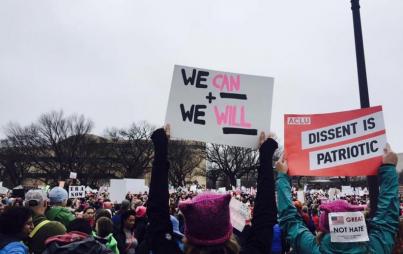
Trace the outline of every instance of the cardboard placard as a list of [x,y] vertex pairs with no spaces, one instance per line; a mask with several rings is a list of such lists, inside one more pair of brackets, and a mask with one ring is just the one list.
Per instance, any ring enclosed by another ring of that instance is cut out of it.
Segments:
[[270,127],[273,87],[274,79],[269,77],[256,76],[218,71],[175,65],[165,123],[171,124],[171,136],[174,138],[207,142],[253,148],[258,148],[258,137],[261,131],[268,132]]
[[375,175],[382,162],[383,149],[386,145],[386,137],[382,111],[382,106],[335,113],[324,114],[304,115],[285,115],[284,119],[285,129],[285,145],[286,157],[288,161],[289,171],[289,175],[318,176],[350,176]]
[[126,187],[126,183],[124,179],[110,179],[109,196],[110,200],[113,202],[115,202],[120,203],[125,197],[127,193]]
[[196,192],[197,190],[197,186],[195,185],[191,185],[189,189],[189,191]]
[[143,179],[137,179],[125,178],[123,179],[110,179],[110,186],[108,189],[109,193],[109,197],[112,202],[116,202],[120,203],[126,196],[128,192],[135,194],[143,193],[149,190],[147,186],[145,184],[145,180]]
[[305,198],[304,191],[300,190],[302,191],[297,191],[297,200],[299,200],[303,205],[305,202]]
[[342,188],[342,194],[350,196],[354,195],[354,191],[353,187],[349,186],[341,186]]
[[364,215],[362,212],[338,212],[336,213],[329,213],[328,217],[329,219],[329,226],[331,237],[331,242],[358,242],[369,241]]
[[242,232],[246,224],[246,220],[250,220],[250,216],[249,207],[245,204],[241,202],[234,198],[232,198],[229,205],[230,207],[230,214],[231,222],[232,226],[238,230],[240,232]]
[[[124,178],[126,187],[126,192],[130,192],[136,194],[143,193],[147,191],[148,191],[148,187],[145,184],[145,179],[140,179]],[[124,198],[123,196],[122,199]]]
[[77,173],[75,172],[70,172],[70,174],[69,178],[72,179],[76,179],[77,177]]
[[69,198],[85,198],[86,193],[85,188],[85,186],[69,186]]
[[340,193],[340,190],[336,188],[331,188],[328,190],[328,194],[329,200],[331,200],[332,201],[337,199],[337,195],[341,194]]

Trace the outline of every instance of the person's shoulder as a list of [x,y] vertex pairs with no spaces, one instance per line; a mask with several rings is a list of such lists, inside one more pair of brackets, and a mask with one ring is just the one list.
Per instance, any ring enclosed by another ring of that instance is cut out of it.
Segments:
[[22,254],[28,254],[28,247],[24,244],[20,242],[16,241],[15,241],[6,245],[3,249],[3,250],[5,253]]
[[57,211],[57,207],[51,207],[47,209],[45,213],[46,218],[47,216],[53,214]]
[[61,207],[59,214],[62,217],[70,219],[68,220],[73,220],[75,217],[73,213],[71,211],[64,207]]

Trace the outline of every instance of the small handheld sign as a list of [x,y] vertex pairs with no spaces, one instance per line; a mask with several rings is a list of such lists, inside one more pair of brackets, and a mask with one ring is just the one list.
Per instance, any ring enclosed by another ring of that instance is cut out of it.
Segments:
[[329,222],[329,226],[331,237],[331,242],[358,242],[369,241],[367,229],[363,212],[339,212],[335,213],[328,213]]
[[70,172],[70,174],[69,178],[72,179],[76,179],[77,177],[77,173],[75,172]]
[[209,70],[176,65],[174,70],[169,100],[165,122],[171,125],[171,137],[177,138],[252,148],[258,148],[258,136],[261,131],[269,132],[274,78],[257,76]]
[[69,198],[85,198],[85,186],[69,186]]
[[250,214],[248,206],[234,198],[232,198],[229,205],[230,207],[230,214],[231,222],[232,226],[238,230],[240,232],[242,232],[246,224],[246,221],[250,219]]
[[319,176],[348,176],[375,175],[382,162],[383,149],[386,145],[386,137],[382,111],[382,106],[335,113],[324,114],[304,115],[285,115],[284,119],[285,129],[285,145],[286,157],[288,161],[290,175]]

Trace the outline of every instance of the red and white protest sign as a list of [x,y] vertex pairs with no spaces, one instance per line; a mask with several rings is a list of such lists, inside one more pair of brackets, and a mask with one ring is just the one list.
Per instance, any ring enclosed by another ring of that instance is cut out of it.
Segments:
[[382,109],[381,105],[375,107],[349,111],[325,114],[301,115],[289,114],[285,115],[284,121],[285,131],[285,155],[288,161],[289,171],[289,175],[320,176],[348,176],[375,175],[382,162],[383,149],[386,144],[386,137]]

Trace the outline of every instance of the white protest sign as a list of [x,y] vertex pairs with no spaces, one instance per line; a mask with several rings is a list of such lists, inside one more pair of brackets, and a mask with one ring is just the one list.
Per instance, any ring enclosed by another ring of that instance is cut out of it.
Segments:
[[188,140],[192,140],[252,148],[258,148],[258,136],[261,131],[268,132],[270,128],[273,88],[274,79],[269,77],[256,76],[225,72],[189,67],[175,65],[165,123],[171,124],[171,137]]
[[354,194],[356,195],[360,195],[360,193],[364,193],[363,192],[361,187],[355,187],[354,190]]
[[109,198],[110,198],[112,202],[121,202],[125,197],[128,192],[130,192],[136,194],[143,193],[149,190],[147,186],[145,184],[145,180],[143,179],[137,179],[125,178],[123,179],[111,179],[110,181],[109,194]]
[[69,186],[69,198],[85,198],[85,186]]
[[110,179],[110,186],[108,190],[109,190],[109,197],[112,202],[116,202],[120,203],[125,197],[127,193],[126,187],[126,183],[124,179]]
[[338,212],[336,213],[329,213],[329,226],[331,237],[331,242],[358,242],[369,241],[364,215],[362,212]]
[[72,179],[76,179],[77,177],[77,173],[75,172],[70,172],[70,174],[69,178]]
[[129,192],[136,194],[143,193],[146,191],[148,191],[148,187],[145,184],[145,179],[138,179],[124,178],[125,182],[126,193]]
[[341,192],[337,189],[335,188],[331,188],[328,190],[328,194],[329,200],[334,200],[336,199],[336,195],[337,195]]
[[9,190],[8,188],[1,186],[0,187],[0,194],[7,194]]
[[302,191],[297,191],[297,200],[299,200],[303,205],[305,202],[305,198],[304,191],[300,190]]
[[342,186],[342,193],[345,195],[354,195],[354,189],[350,186]]
[[231,223],[234,228],[241,232],[242,232],[245,226],[247,220],[251,219],[250,218],[250,214],[249,209],[247,205],[239,201],[234,198],[232,198],[229,205],[230,207],[230,211]]
[[190,191],[195,192],[197,191],[197,186],[195,185],[191,185],[189,189]]
[[224,187],[220,187],[218,190],[218,192],[223,193],[225,193],[226,192],[226,188]]

